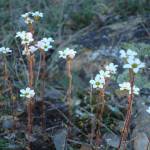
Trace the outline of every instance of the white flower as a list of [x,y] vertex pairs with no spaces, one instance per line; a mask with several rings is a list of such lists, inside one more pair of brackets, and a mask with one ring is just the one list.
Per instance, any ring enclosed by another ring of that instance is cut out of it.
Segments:
[[100,77],[103,78],[109,78],[110,76],[110,71],[105,70],[107,71],[101,70],[99,72]]
[[59,51],[58,54],[59,52],[59,57],[62,58],[66,59],[69,58],[73,59],[75,56],[77,52],[75,50],[68,48],[67,48],[63,51]]
[[[131,86],[129,82],[124,82],[121,84],[119,84],[120,88],[120,90],[125,90],[129,92],[130,95],[131,93]],[[138,87],[134,86],[133,87],[133,92],[135,95],[139,95],[139,93],[140,89]]]
[[58,54],[59,52],[59,57],[65,59],[67,58],[66,53],[63,51],[59,51]]
[[41,42],[43,41],[38,41],[37,45],[36,46],[40,49],[45,50],[43,51],[48,51],[51,47],[52,49],[52,45],[47,43]]
[[34,46],[29,46],[29,50],[32,54],[33,53],[36,51],[37,51],[38,48]]
[[150,114],[150,108],[149,106],[147,110],[146,108],[146,112]]
[[31,24],[35,21],[32,19],[31,20],[31,16],[32,12],[29,12],[21,15],[24,20],[26,24]]
[[31,24],[35,21],[34,20],[30,18],[27,18],[23,21],[27,24]]
[[7,53],[12,52],[12,50],[10,50],[10,48],[1,47],[0,49],[0,53],[6,54]]
[[125,51],[124,50],[120,50],[120,57],[122,58],[126,58],[127,56]]
[[136,52],[131,50],[132,49],[128,49],[126,53],[124,50],[120,50],[120,57],[123,58],[127,58],[132,57],[132,58],[136,56],[138,54]]
[[66,52],[67,57],[68,57],[72,59],[75,57],[76,53],[77,52],[72,49],[68,49],[67,47]]
[[113,63],[108,64],[110,65],[105,66],[106,71],[108,71],[112,74],[116,74],[117,69],[118,65],[114,65]]
[[45,50],[43,51],[47,51],[51,48],[52,48],[51,42],[55,42],[54,41],[51,37],[47,38],[44,38],[41,40],[37,42],[36,46],[40,49]]
[[94,80],[90,80],[90,84],[91,84],[93,88],[99,88],[97,89],[102,88],[103,88],[105,83],[105,79],[100,77],[100,76],[101,75],[97,74]]
[[28,87],[25,89],[21,89],[20,92],[20,97],[33,98],[35,94],[34,90],[33,90]]
[[42,13],[38,11],[34,12],[32,12],[32,16],[35,17],[41,17],[42,18],[43,17],[43,13]]
[[[135,95],[139,95],[140,89],[138,87],[134,86],[133,87],[133,92]],[[131,94],[131,92],[128,93]]]
[[29,13],[22,14],[21,17],[26,18],[28,18],[31,14],[31,12],[27,12]]
[[27,49],[26,46],[22,53],[24,55],[30,55],[31,52],[32,54],[36,51],[37,51],[38,48],[34,46],[29,46]]
[[137,55],[137,52],[133,51],[130,49],[128,49],[127,52],[127,56],[132,57],[133,55],[133,57]]
[[145,67],[145,64],[141,62],[138,58],[134,58],[130,57],[127,59],[127,64],[124,65],[123,68],[132,69],[134,73],[137,73],[140,69]]
[[34,41],[33,36],[31,32],[27,32],[23,31],[21,32],[17,32],[16,37],[19,37],[22,41],[20,42],[24,45],[25,44],[29,45],[30,43]]
[[29,12],[21,15],[23,18],[26,24],[32,24],[34,22],[34,18],[36,20],[43,17],[43,13],[42,13],[38,11],[34,12]]
[[54,40],[50,37],[48,38],[44,38],[40,41],[47,43],[54,42]]
[[121,84],[119,84],[120,88],[120,90],[130,90],[131,86],[130,88],[130,83],[128,82],[124,82]]

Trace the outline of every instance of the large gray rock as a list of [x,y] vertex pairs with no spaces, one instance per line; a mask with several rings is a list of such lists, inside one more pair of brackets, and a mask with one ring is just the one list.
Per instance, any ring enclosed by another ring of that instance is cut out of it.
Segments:
[[139,133],[137,133],[134,141],[134,150],[150,150],[150,145],[149,140],[145,133],[143,132]]
[[148,101],[147,97],[138,97],[140,98],[135,98],[135,107],[134,107],[136,110],[136,116],[135,114],[133,122],[135,125],[135,127],[132,134],[132,139],[134,139],[133,144],[134,142],[134,150],[150,150],[150,145],[148,137],[150,136],[150,114],[147,113],[146,110],[148,107],[147,105]]

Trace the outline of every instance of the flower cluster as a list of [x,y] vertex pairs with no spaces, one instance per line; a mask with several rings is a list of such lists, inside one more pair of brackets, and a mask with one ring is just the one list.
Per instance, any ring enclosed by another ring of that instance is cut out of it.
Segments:
[[138,73],[140,69],[145,67],[145,64],[142,62],[141,62],[139,58],[136,58],[137,53],[129,49],[128,49],[126,53],[124,50],[121,50],[120,53],[121,55],[120,56],[121,58],[125,58],[126,62],[126,64],[124,64],[123,68],[132,69],[134,73]]
[[48,38],[43,38],[42,40],[38,41],[36,45],[37,47],[37,48],[41,49],[45,51],[48,51],[51,47],[52,49],[52,47],[51,43],[55,41],[50,37]]
[[21,44],[25,45],[25,44],[29,45],[30,43],[34,41],[33,36],[31,32],[21,31],[23,32],[17,32],[16,37],[21,39]]
[[123,58],[128,59],[129,57],[133,57],[137,56],[137,53],[136,52],[131,50],[131,49],[126,50],[128,51],[120,50],[120,57]]
[[127,60],[127,64],[124,65],[123,68],[132,69],[134,73],[138,73],[140,69],[145,67],[145,64],[138,59],[139,58],[135,58],[129,57]]
[[90,84],[91,84],[93,88],[97,88],[97,89],[101,88],[102,89],[103,88],[105,83],[105,79],[103,78],[98,74],[96,75],[94,80],[92,80],[94,79],[90,80]]
[[[44,38],[40,41],[36,42],[38,43],[34,45],[30,45],[29,47],[30,42],[28,42],[28,46],[27,47],[25,46],[23,51],[22,54],[24,55],[28,55],[32,54],[39,49],[42,50],[47,51],[51,48],[52,48],[51,42],[55,42],[54,41],[51,37],[47,38]],[[24,40],[23,43],[25,43]]]
[[59,57],[65,59],[69,58],[72,59],[74,58],[77,52],[73,49],[67,48],[63,51],[59,51]]
[[32,16],[34,17],[43,18],[43,13],[42,13],[38,11],[34,11],[36,12],[32,12]]
[[20,97],[31,98],[33,98],[35,94],[34,90],[30,89],[32,88],[27,87],[26,89],[21,89],[20,92]]
[[[131,84],[128,82],[124,82],[121,84],[119,84],[120,88],[120,90],[124,90],[129,92],[130,95],[131,93]],[[138,95],[140,90],[138,87],[134,86],[133,87],[133,93],[136,95]]]
[[33,19],[38,20],[43,17],[43,13],[42,13],[38,11],[34,12],[29,12],[21,15],[24,20],[26,24],[32,24],[34,21],[35,20]]
[[4,54],[12,52],[12,50],[10,50],[10,48],[1,47],[0,49],[0,53],[3,53]]
[[115,64],[111,63],[105,66],[105,70],[100,70],[98,74],[96,75],[94,80],[92,80],[94,79],[90,80],[90,84],[91,84],[93,88],[99,88],[97,89],[102,88],[103,88],[105,84],[106,79],[111,77],[111,75],[116,74],[117,69],[118,65],[113,65]]
[[116,74],[117,69],[118,65],[113,65],[115,64],[111,63],[106,66],[105,67],[106,71],[110,72],[110,74]]
[[34,20],[30,18],[31,12],[29,12],[21,15],[24,20],[25,23],[27,24],[31,24],[35,21]]

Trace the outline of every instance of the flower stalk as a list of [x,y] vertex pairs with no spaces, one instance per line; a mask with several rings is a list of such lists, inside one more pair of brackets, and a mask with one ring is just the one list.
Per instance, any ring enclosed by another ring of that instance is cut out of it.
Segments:
[[[31,150],[32,148],[31,140],[32,136],[33,120],[33,110],[34,104],[33,99],[32,97],[28,99],[27,105],[28,121],[27,125],[28,131],[29,145],[29,149]],[[30,55],[32,54],[28,55],[27,54],[28,66],[29,82],[28,84],[31,89],[33,87],[34,75],[33,69],[34,59],[34,55]],[[28,52],[28,47],[26,44],[26,46]]]
[[126,148],[126,138],[127,138],[130,126],[130,124],[132,113],[132,106],[134,94],[134,88],[133,90],[134,86],[134,81],[135,77],[134,72],[130,69],[129,68],[130,83],[131,90],[131,94],[129,94],[128,98],[128,102],[127,113],[125,119],[124,125],[121,135],[120,141],[119,143],[118,150],[120,150],[120,149],[123,142],[123,149],[125,150]]
[[76,51],[72,49],[68,48],[67,48],[63,51],[59,51],[59,57],[65,59],[66,59],[66,67],[68,79],[68,85],[67,96],[66,98],[69,111],[69,120],[71,119],[72,113],[72,68],[73,58],[75,57],[76,53]]
[[102,121],[103,116],[105,105],[105,97],[104,90],[103,88],[100,92],[101,102],[101,107],[100,116],[99,117],[101,123]]
[[97,108],[97,118],[96,116],[97,120],[97,127],[95,132],[96,140],[96,144],[99,145],[101,141],[100,142],[101,138],[101,129],[100,131],[103,119],[103,116],[105,104],[104,91],[105,90],[101,89],[98,91],[99,93],[98,97],[99,101],[98,103],[100,104],[100,107]]
[[72,113],[72,59],[68,57],[67,60],[67,69],[68,83],[67,98],[67,103],[69,111],[69,119],[71,119]]
[[[15,103],[15,99],[13,95],[13,91],[12,84],[9,78],[9,71],[7,63],[8,62],[7,59],[6,54],[11,52],[13,51],[8,48],[2,47],[0,49],[0,53],[4,54],[3,55],[4,61],[4,81],[5,83],[4,84],[5,88],[8,88],[9,93],[12,100],[11,102],[10,100],[9,106],[13,106],[11,108],[12,113],[14,120],[15,118],[15,114],[14,110],[15,112],[14,107]],[[11,104],[12,102],[12,105]]]
[[72,109],[72,68],[73,58],[75,57],[76,53],[77,52],[73,49],[67,48],[63,51],[59,51],[59,57],[65,59],[66,59],[66,68],[68,80],[68,87],[66,95],[66,99],[68,107],[68,119],[69,117],[68,121],[69,119],[68,128],[68,137],[72,136],[71,135],[71,125]]
[[46,126],[46,120],[44,119],[46,119],[45,115],[46,117],[45,112],[45,103],[44,99],[45,89],[45,77],[46,71],[45,73],[46,63],[46,53],[51,47],[52,49],[52,47],[51,43],[55,41],[50,37],[48,38],[44,37],[46,38],[44,38],[37,42],[36,47],[39,49],[41,58],[40,66],[41,70],[40,69],[41,75],[41,79],[42,81],[40,85],[40,91],[41,105],[42,103],[41,108],[41,113],[42,111],[41,118],[41,125],[44,130]]
[[44,100],[45,86],[45,69],[46,65],[45,58],[45,51],[43,50],[41,50],[41,65],[42,73],[41,77],[42,81],[41,86],[41,90],[39,91],[41,91],[40,95],[42,103],[41,110],[42,111],[41,118],[41,125],[43,129],[45,129],[46,123],[46,122],[45,118],[46,120],[45,115],[45,105]]

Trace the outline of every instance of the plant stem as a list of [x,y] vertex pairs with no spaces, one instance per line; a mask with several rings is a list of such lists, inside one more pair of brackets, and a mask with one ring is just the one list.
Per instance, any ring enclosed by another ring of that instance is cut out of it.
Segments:
[[103,119],[102,121],[103,117],[103,116],[105,105],[104,91],[103,88],[100,92],[101,99],[102,103],[100,115],[100,120],[102,123]]
[[[13,96],[13,89],[12,91],[13,87],[12,89],[12,84],[10,80],[9,79],[9,73],[7,63],[7,59],[5,55],[4,56],[4,74],[5,88],[8,88],[10,93],[10,97],[12,97],[9,99],[12,99],[12,105],[11,109],[13,117],[14,118],[15,118],[14,111],[14,104],[15,104]],[[11,105],[11,100],[9,105],[10,107]]]
[[35,31],[34,32],[34,28],[32,24],[29,24],[28,27],[29,30],[33,35]]
[[[91,135],[90,142],[91,146],[93,143],[93,138],[95,134],[96,124],[96,120],[95,116],[91,116]],[[92,103],[93,95],[93,89],[91,84],[90,91],[90,111],[92,115],[93,113],[93,107]]]
[[[7,62],[5,54],[4,56],[4,87],[5,89],[9,88],[8,85],[8,75]],[[9,109],[10,105],[10,100],[7,104],[7,109]]]
[[32,88],[33,84],[33,77],[34,79],[33,74],[33,68],[34,56],[33,55],[29,55],[28,58],[28,65],[29,69],[28,67],[29,71],[28,69],[29,73],[29,87]]
[[98,119],[97,123],[96,138],[96,142],[99,146],[100,142],[101,134],[100,130],[103,119],[103,115],[105,106],[105,99],[104,95],[105,97],[104,93],[104,89],[101,89],[99,92],[99,102],[101,105],[100,110],[98,107],[97,116],[97,121]]
[[68,58],[67,61],[67,72],[69,83],[67,93],[67,103],[69,111],[69,119],[71,119],[72,113],[72,97],[71,99],[72,95],[72,72],[71,74],[72,68],[72,59]]
[[131,93],[128,97],[128,104],[127,113],[125,119],[125,121],[123,129],[120,140],[118,148],[118,150],[120,150],[122,143],[123,141],[123,148],[124,150],[126,149],[126,145],[125,142],[128,135],[128,131],[130,126],[131,117],[132,113],[132,107],[134,92],[133,94],[134,79],[134,74],[132,70],[129,70],[130,81]]
[[68,56],[67,61],[67,72],[68,80],[69,84],[68,82],[67,97],[66,97],[68,108],[68,122],[69,120],[68,125],[68,136],[70,139],[71,135],[71,123],[72,117],[71,119],[72,115],[72,72],[71,74],[72,68],[72,58],[71,60]]
[[44,130],[46,125],[45,118],[45,106],[44,99],[45,85],[45,69],[46,65],[45,58],[45,53],[42,49],[41,51],[41,55],[42,59],[41,57],[41,63],[42,75],[41,80],[42,78],[41,88],[40,92],[41,91],[40,95],[42,102],[42,107],[41,105],[42,110],[41,121],[41,125]]
[[[29,150],[33,149],[32,148],[31,141],[32,136],[31,138],[33,123],[33,109],[34,103],[32,98],[31,97],[28,101],[27,105],[28,119],[28,126],[27,124],[28,131],[29,145]],[[29,80],[29,87],[32,88],[33,86],[33,81],[34,77],[33,68],[34,59],[34,55],[31,55],[31,54],[27,56],[28,62],[28,66]],[[27,50],[28,50],[28,46],[26,45]]]

